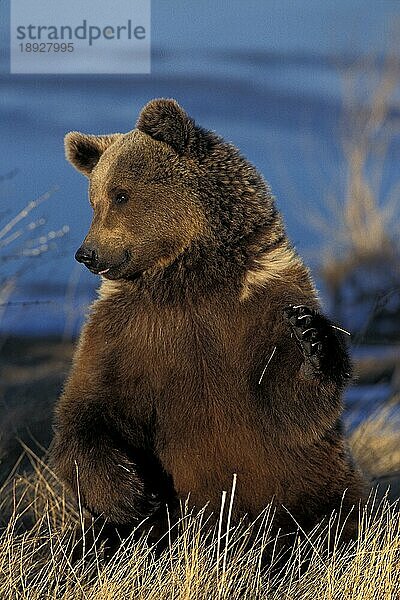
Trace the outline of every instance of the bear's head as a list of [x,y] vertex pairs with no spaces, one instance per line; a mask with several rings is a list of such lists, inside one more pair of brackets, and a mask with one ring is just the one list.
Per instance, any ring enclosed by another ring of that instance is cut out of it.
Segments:
[[222,263],[245,262],[247,248],[258,240],[265,245],[265,231],[271,227],[277,214],[267,187],[255,168],[244,159],[233,146],[225,142],[215,134],[196,125],[175,100],[157,99],[149,102],[141,112],[135,129],[125,134],[87,135],[73,131],[65,136],[66,157],[77,169],[89,178],[89,197],[94,212],[91,227],[82,245],[76,253],[76,259],[86,265],[92,272],[100,274],[109,279],[136,279],[143,273],[163,270],[190,255],[190,267],[193,272],[200,263],[206,264],[208,257],[213,256],[214,266],[209,272],[224,268]]

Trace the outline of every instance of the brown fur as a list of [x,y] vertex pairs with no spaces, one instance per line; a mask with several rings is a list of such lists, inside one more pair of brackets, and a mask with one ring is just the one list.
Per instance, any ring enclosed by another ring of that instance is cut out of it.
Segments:
[[[350,365],[339,333],[332,329],[331,344],[332,369],[310,379],[300,369],[304,359],[282,315],[285,306],[301,303],[319,311],[319,303],[308,271],[290,244],[268,188],[256,170],[231,145],[197,126],[173,100],[153,100],[143,109],[136,129],[126,134],[99,138],[75,133],[66,136],[67,158],[89,177],[94,219],[85,242],[98,252],[99,267],[109,268],[81,336],[69,378],[57,407],[53,461],[60,476],[77,491],[77,475],[84,504],[95,514],[102,514],[115,524],[133,524],[145,517],[160,525],[166,502],[172,509],[189,495],[191,503],[200,508],[208,502],[218,512],[222,490],[229,490],[234,472],[238,477],[234,517],[246,514],[252,519],[273,499],[287,509],[306,528],[339,506],[345,489],[345,511],[363,496],[363,483],[348,454],[340,423],[342,408],[341,394]],[[130,197],[124,205],[116,206],[113,200],[118,189]],[[278,524],[290,526],[286,510],[279,509]],[[276,346],[275,352],[262,378],[263,369]]]

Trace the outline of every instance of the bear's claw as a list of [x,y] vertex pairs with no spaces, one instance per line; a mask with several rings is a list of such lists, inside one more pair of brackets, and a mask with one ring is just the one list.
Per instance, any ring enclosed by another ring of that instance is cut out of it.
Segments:
[[289,324],[291,330],[301,350],[304,357],[303,370],[306,375],[321,373],[321,360],[324,347],[323,343],[324,335],[317,323],[318,313],[312,309],[304,305],[299,305],[295,306],[289,306],[284,309],[283,313]]

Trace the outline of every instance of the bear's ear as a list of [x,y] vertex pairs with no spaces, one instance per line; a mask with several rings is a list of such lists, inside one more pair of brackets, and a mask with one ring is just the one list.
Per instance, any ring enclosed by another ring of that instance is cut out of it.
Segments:
[[88,177],[95,167],[104,151],[123,135],[118,133],[110,135],[88,135],[73,131],[67,134],[64,140],[66,159],[79,171]]
[[164,142],[171,146],[179,154],[183,154],[187,151],[194,136],[195,128],[195,123],[178,104],[175,100],[162,98],[152,100],[142,109],[136,125],[137,129],[149,135],[155,140]]

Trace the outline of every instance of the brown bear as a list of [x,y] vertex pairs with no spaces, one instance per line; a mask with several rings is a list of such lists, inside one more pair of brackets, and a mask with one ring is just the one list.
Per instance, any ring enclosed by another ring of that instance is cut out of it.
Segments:
[[[65,141],[67,159],[89,179],[89,195],[94,214],[91,227],[75,258],[103,278],[100,291],[81,334],[70,375],[57,407],[52,459],[57,473],[80,497],[86,509],[116,525],[134,526],[144,519],[164,528],[166,504],[173,514],[181,499],[200,509],[206,504],[218,514],[222,490],[230,490],[233,474],[238,474],[233,517],[254,519],[272,499],[277,505],[276,524],[308,528],[340,506],[345,514],[362,499],[364,483],[349,454],[342,430],[342,391],[352,371],[342,332],[323,315],[310,274],[288,239],[268,185],[254,167],[232,145],[196,124],[173,99],[150,100],[141,112],[135,129],[125,134],[91,135],[71,131]],[[355,509],[347,522],[353,534],[358,516]]]

